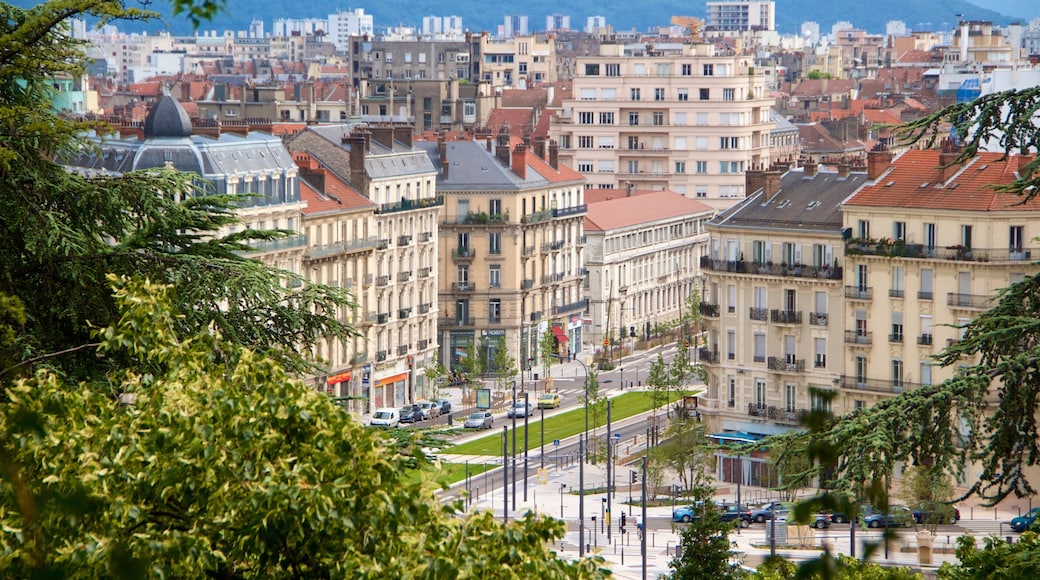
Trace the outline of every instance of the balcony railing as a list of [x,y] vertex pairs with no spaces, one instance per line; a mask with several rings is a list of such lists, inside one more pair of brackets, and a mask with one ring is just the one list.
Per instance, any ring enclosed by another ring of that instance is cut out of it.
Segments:
[[531,322],[535,322],[540,321],[542,316],[542,312],[540,311],[530,312],[530,320]]
[[524,257],[529,257],[534,255],[535,251],[535,247],[533,246],[527,246],[522,249],[521,256]]
[[553,308],[554,315],[558,315],[573,312],[583,312],[587,306],[586,300],[581,300],[572,303],[559,306]]
[[522,281],[521,288],[524,290],[528,290],[532,289],[534,284],[534,280],[532,279],[525,279]]
[[746,274],[807,278],[813,278],[831,280],[841,280],[843,276],[843,271],[842,267],[825,266],[815,266],[800,264],[779,264],[737,260],[721,260],[713,259],[707,256],[703,256],[700,261],[701,268],[705,270]]
[[398,273],[397,278],[397,282],[401,283],[410,281],[412,272],[408,271],[403,271]]
[[552,217],[556,218],[560,218],[583,214],[587,213],[587,205],[583,204],[582,205],[563,208],[551,209]]
[[390,243],[390,239],[382,239],[377,241],[376,248],[378,250],[385,250],[389,248]]
[[710,350],[706,348],[699,348],[698,353],[699,361],[704,363],[713,364],[719,364],[719,352],[717,351]]
[[1016,262],[1032,260],[1032,252],[1034,248],[967,248],[957,245],[953,246],[939,247],[887,239],[875,240],[851,239],[846,245],[846,255],[866,255],[909,258],[985,262]]
[[382,362],[386,360],[387,358],[387,351],[383,350],[376,352],[376,361],[378,362]]
[[363,281],[363,285],[364,287],[368,287],[372,285],[374,279],[374,275],[372,274],[368,274],[364,276]]
[[921,345],[928,346],[933,344],[933,334],[922,334],[917,337],[917,344]]
[[805,360],[801,359],[774,357],[768,357],[767,363],[767,367],[769,370],[786,372],[796,372],[800,373],[805,372]]
[[398,237],[397,244],[398,246],[403,247],[410,245],[412,240],[412,235],[402,235]]
[[699,310],[701,315],[705,317],[712,318],[719,318],[719,308],[718,304],[713,304],[701,302],[699,305]]
[[947,293],[947,305],[952,307],[983,310],[990,307],[993,297],[986,295],[967,294],[957,293]]
[[821,326],[828,326],[828,313],[810,312],[810,325]]
[[845,296],[847,299],[858,300],[872,300],[872,287],[849,285],[845,285]]
[[919,300],[933,300],[933,292],[929,291],[919,291],[917,294]]
[[779,310],[775,309],[770,311],[770,316],[771,322],[779,324],[802,324],[802,311],[784,310]]
[[410,348],[410,345],[400,345],[397,349],[397,355],[399,356],[403,356],[407,354]]
[[564,273],[555,273],[542,276],[542,284],[551,284],[555,283],[562,282],[565,277]]
[[432,267],[424,267],[419,269],[419,273],[418,274],[419,278],[429,278],[432,272]]
[[422,314],[426,314],[430,312],[432,307],[433,306],[429,303],[424,303],[419,306],[419,313]]
[[420,243],[427,243],[432,241],[432,232],[423,232],[419,234],[418,241]]
[[752,403],[748,403],[748,416],[761,417],[770,420],[791,423],[799,423],[808,412],[804,409],[787,409],[782,407],[759,405]]
[[853,330],[844,330],[845,343],[849,344],[868,345],[872,344],[872,332],[860,332]]
[[889,297],[896,298],[904,298],[904,294],[905,294],[904,290],[900,289],[889,289],[888,293]]
[[768,320],[768,309],[762,308],[751,307],[749,310],[749,316],[751,320],[764,321]]
[[388,275],[383,275],[376,278],[376,287],[382,287],[386,286],[390,284],[392,278]]
[[899,393],[905,390],[911,390],[923,386],[919,383],[913,383],[901,380],[886,380],[872,379],[861,377],[842,375],[841,380],[841,384],[842,388],[859,390],[864,390],[882,393]]
[[421,351],[425,349],[426,349],[429,344],[429,340],[427,339],[420,339],[417,343],[417,350]]
[[904,338],[903,333],[889,333],[889,343],[902,343]]
[[350,365],[356,365],[366,361],[368,357],[367,352],[358,352],[353,355],[350,360]]
[[467,293],[475,291],[475,284],[471,282],[455,282],[452,286],[453,291],[458,292],[462,292]]
[[384,324],[388,323],[390,319],[389,317],[389,313],[379,313],[377,316],[377,323],[380,324]]
[[469,260],[474,258],[475,254],[474,248],[466,247],[458,247],[453,250],[452,255],[454,259],[458,259]]
[[426,198],[415,200],[410,200],[406,199],[399,202],[383,204],[380,204],[376,210],[376,214],[385,214],[424,208],[436,207],[444,204],[444,196],[438,196],[434,198]]
[[399,309],[399,319],[408,319],[411,314],[412,309],[410,308],[401,308],[403,309]]
[[471,317],[456,317],[452,318],[444,318],[438,319],[438,326],[441,327],[468,326],[473,326],[475,323],[475,319]]
[[544,211],[535,212],[521,217],[521,223],[526,224],[538,223],[552,219],[553,215],[552,210],[542,210]]
[[247,242],[249,249],[242,252],[246,254],[253,253],[286,250],[307,246],[307,237],[304,235],[292,235],[284,238],[265,240],[255,240]]

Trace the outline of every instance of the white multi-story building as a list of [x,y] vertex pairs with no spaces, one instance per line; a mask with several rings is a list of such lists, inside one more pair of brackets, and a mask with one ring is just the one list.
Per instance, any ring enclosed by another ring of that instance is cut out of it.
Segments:
[[606,32],[608,28],[608,25],[605,17],[600,15],[592,16],[587,18],[584,31],[588,34],[602,34]]
[[508,38],[518,36],[525,36],[529,34],[528,15],[507,15],[504,20],[501,37]]
[[546,17],[546,25],[545,32],[562,31],[570,31],[570,16],[562,14],[552,14]]
[[445,37],[461,37],[464,33],[463,22],[461,16],[423,16],[422,33],[424,36]]
[[328,16],[328,28],[326,32],[328,36],[328,41],[333,43],[338,51],[345,52],[349,51],[351,36],[374,35],[374,24],[372,15],[364,13],[364,9],[359,8],[352,11],[341,11]]
[[561,114],[553,119],[549,133],[560,145],[560,160],[587,176],[590,188],[669,189],[718,208],[728,207],[745,195],[744,171],[770,164],[769,137],[774,124],[770,112],[772,102],[765,89],[765,76],[755,69],[750,55],[719,51],[714,44],[674,44],[650,46],[641,43],[637,45],[602,44],[599,56],[577,57],[571,98],[563,101]]
[[775,30],[775,1],[743,0],[727,0],[719,2],[707,2],[707,13],[706,30],[717,32],[747,32],[759,30]]

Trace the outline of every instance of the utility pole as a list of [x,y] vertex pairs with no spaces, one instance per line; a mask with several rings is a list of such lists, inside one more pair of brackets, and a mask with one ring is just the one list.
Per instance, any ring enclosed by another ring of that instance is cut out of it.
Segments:
[[512,495],[513,509],[517,510],[516,497],[516,457],[517,453],[516,430],[516,382],[515,379],[512,383],[512,458],[511,462],[512,472],[511,476],[512,484]]
[[[606,486],[607,490],[606,497],[606,513],[610,515],[611,511],[612,477],[612,450],[613,446],[611,420],[611,402],[608,398],[606,402],[606,411],[607,441],[606,452],[607,467],[606,470],[607,478]],[[611,537],[610,526],[607,524],[607,538],[609,544]]]
[[503,460],[502,464],[503,478],[503,522],[508,524],[508,499],[507,495],[508,491],[508,468],[507,464],[508,452],[508,438],[507,427],[503,425],[503,450],[502,454]]
[[525,410],[524,425],[524,453],[525,451],[524,463],[523,501],[526,503],[528,499],[528,479],[529,457],[528,430],[529,402],[529,395],[526,390],[524,393]]
[[585,440],[583,434],[579,436],[579,448],[578,452],[579,468],[579,558],[584,557],[584,483],[583,452]]
[[642,506],[642,522],[643,528],[641,536],[642,579],[646,580],[647,576],[647,555],[646,540],[648,529],[646,500],[647,474],[647,458],[645,454],[642,459],[642,496],[641,500]]

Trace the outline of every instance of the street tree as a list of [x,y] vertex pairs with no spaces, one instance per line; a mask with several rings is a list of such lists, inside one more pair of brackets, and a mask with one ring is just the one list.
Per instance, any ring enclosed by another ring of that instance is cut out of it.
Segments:
[[52,106],[55,77],[78,78],[86,69],[85,41],[72,38],[68,22],[74,18],[143,18],[149,14],[114,0],[55,0],[24,9],[4,4],[4,24],[0,29],[0,226],[0,293],[19,300],[26,316],[13,363],[0,368],[0,381],[7,381],[45,365],[72,376],[88,377],[111,372],[112,359],[95,357],[89,348],[91,329],[111,323],[118,316],[105,276],[110,273],[142,276],[174,285],[180,331],[213,327],[226,339],[276,357],[294,371],[316,370],[320,364],[309,354],[313,345],[324,339],[350,340],[356,334],[349,324],[355,304],[347,290],[310,283],[297,273],[268,266],[249,257],[256,242],[280,239],[297,232],[241,228],[236,213],[249,195],[213,195],[196,175],[160,169],[88,178],[68,171],[55,160],[95,147],[85,136],[89,131],[109,132],[104,124],[60,117]]
[[665,361],[663,355],[659,353],[657,359],[652,362],[649,368],[646,382],[650,390],[651,401],[654,408],[654,414],[656,417],[656,409],[667,402],[669,393],[672,385],[672,379],[668,365]]
[[954,491],[951,478],[948,474],[934,466],[922,465],[916,465],[904,470],[900,491],[902,501],[912,510],[919,510],[922,515],[922,524],[934,533],[939,523],[953,521],[954,508],[951,504],[954,497]]
[[714,461],[715,447],[709,440],[706,425],[696,418],[679,416],[666,429],[664,439],[652,449],[655,460],[677,475],[683,488],[688,490],[709,484],[711,479],[710,473]]
[[550,330],[546,330],[541,336],[539,342],[539,356],[543,366],[544,372],[544,378],[549,378],[551,369],[553,364],[560,362],[559,355],[557,351],[557,343],[555,335]]
[[1008,542],[995,536],[985,537],[981,549],[977,544],[977,539],[968,533],[957,539],[956,562],[943,562],[937,573],[937,579],[942,580],[977,580],[997,578],[1015,579],[1033,577],[1040,568],[1040,537],[1035,531],[1026,531],[1020,535],[1016,542]]
[[0,576],[8,578],[389,578],[596,578],[605,576],[600,559],[564,560],[549,550],[565,531],[561,521],[530,513],[508,524],[499,523],[489,511],[462,513],[461,501],[448,506],[436,499],[432,474],[406,475],[407,460],[376,431],[368,429],[322,394],[293,379],[276,360],[225,339],[213,327],[182,335],[172,286],[113,276],[111,280],[118,315],[113,325],[95,330],[93,356],[121,361],[119,368],[106,377],[72,383],[60,374],[43,369],[5,388],[8,402],[0,407]]
[[735,528],[734,522],[722,522],[719,506],[712,500],[713,490],[708,486],[698,485],[691,491],[692,502],[695,507],[695,515],[690,523],[684,525],[680,534],[678,556],[669,561],[669,568],[673,571],[666,577],[672,580],[730,579],[745,578],[739,563],[732,562],[729,535]]
[[518,372],[516,361],[512,356],[510,356],[506,347],[504,337],[486,337],[485,339],[491,346],[492,355],[489,364],[489,372],[494,379],[499,389],[504,390],[512,386],[515,382]]

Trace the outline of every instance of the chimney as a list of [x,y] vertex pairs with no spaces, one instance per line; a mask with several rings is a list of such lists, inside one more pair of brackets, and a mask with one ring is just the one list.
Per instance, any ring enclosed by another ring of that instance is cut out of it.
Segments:
[[365,162],[368,139],[368,132],[364,133],[352,133],[348,139],[350,147],[349,160],[350,182],[352,186],[364,195],[367,194],[367,174],[365,170]]
[[893,154],[883,143],[879,142],[867,153],[867,176],[868,180],[874,181],[880,178],[891,166],[893,158]]
[[545,139],[542,135],[534,138],[534,148],[533,150],[536,155],[543,160],[546,159],[546,146]]
[[378,127],[370,127],[371,136],[373,140],[387,148],[393,150],[394,132],[393,127],[385,126],[380,126]]
[[445,137],[445,132],[443,131],[438,134],[437,146],[438,144],[438,153],[442,166],[443,179],[448,179],[449,173],[449,161],[447,157],[447,153]]
[[837,167],[838,173],[838,177],[843,179],[848,177],[850,173],[851,168],[848,162],[843,160],[843,161],[839,163]]
[[1033,162],[1036,158],[1035,153],[1021,153],[1016,156],[1017,158],[1017,172],[1020,176],[1025,170],[1026,166]]
[[813,177],[817,175],[818,171],[818,164],[814,160],[810,159],[803,165],[804,171],[804,175],[808,177]]
[[779,192],[781,184],[781,179],[782,173],[778,170],[774,168],[770,168],[763,172],[763,179],[764,195],[767,197],[774,195]]
[[510,163],[509,136],[508,131],[504,125],[498,135],[497,140],[495,154],[504,165],[509,165]]
[[745,173],[745,191],[746,195],[751,195],[764,187],[765,183],[764,173],[757,165],[749,169]]
[[410,126],[395,126],[393,129],[393,139],[402,143],[408,148],[412,149],[412,131]]
[[490,135],[486,137],[486,148],[488,152],[493,153],[494,149],[493,139]]
[[550,140],[548,148],[549,156],[548,162],[553,169],[559,169],[559,149],[556,140]]
[[513,172],[518,175],[522,179],[526,179],[526,146],[519,144],[515,146],[512,152],[511,164]]
[[944,139],[941,146],[939,157],[939,183],[947,183],[957,172],[961,168],[960,164],[953,165],[961,152],[960,148],[948,139]]

